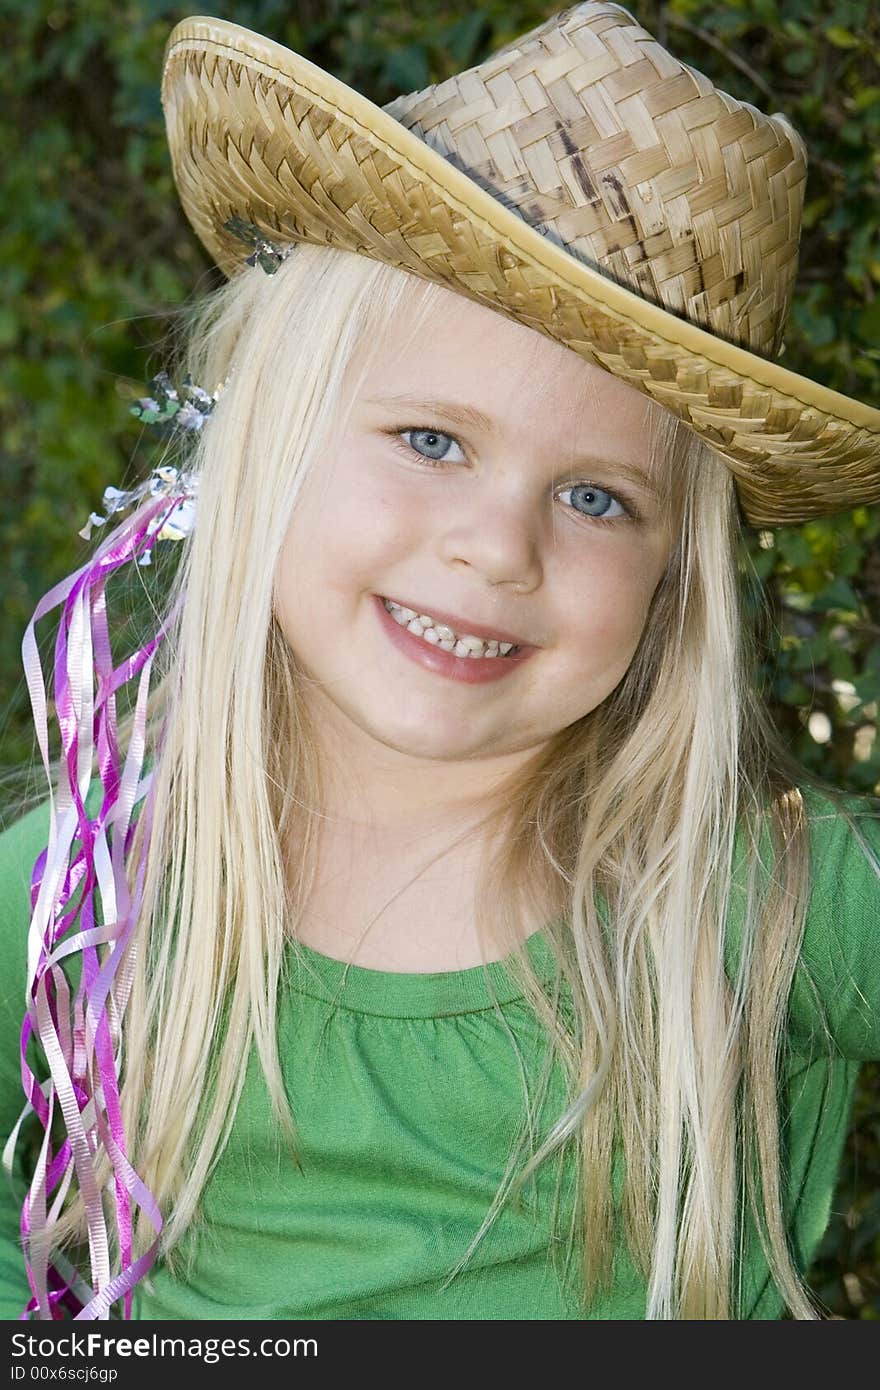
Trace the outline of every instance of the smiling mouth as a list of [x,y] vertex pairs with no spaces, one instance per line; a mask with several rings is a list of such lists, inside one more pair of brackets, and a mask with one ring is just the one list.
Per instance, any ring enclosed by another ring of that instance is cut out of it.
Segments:
[[498,639],[484,639],[471,634],[455,632],[447,625],[425,613],[419,613],[384,597],[380,600],[396,623],[427,643],[462,658],[476,659],[514,657],[522,650],[521,645]]

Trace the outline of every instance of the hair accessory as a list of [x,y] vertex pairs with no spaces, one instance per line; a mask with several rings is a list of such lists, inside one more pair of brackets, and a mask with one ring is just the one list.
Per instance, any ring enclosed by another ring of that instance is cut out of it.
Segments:
[[246,260],[246,264],[253,266],[258,263],[266,274],[274,274],[283,260],[290,254],[291,246],[281,247],[268,240],[254,224],[246,222],[238,216],[232,216],[223,224],[225,229],[247,243],[253,245],[254,251]]
[[[2,1156],[10,1170],[21,1124],[35,1113],[44,1130],[39,1159],[22,1209],[21,1234],[32,1295],[21,1318],[107,1318],[112,1305],[122,1298],[125,1319],[131,1317],[132,1289],[154,1262],[163,1221],[155,1200],[128,1160],[120,1107],[118,1065],[122,1020],[133,972],[127,951],[140,905],[152,813],[152,771],[144,773],[146,716],[151,665],[168,623],[138,651],[114,667],[111,650],[105,592],[109,577],[132,560],[149,566],[155,541],[185,538],[194,524],[199,475],[165,464],[134,489],[104,488],[105,516],[93,513],[79,534],[85,539],[119,512],[136,507],[81,569],[59,583],[40,600],[22,641],[22,655],[40,748],[50,785],[50,840],[33,865],[28,956],[28,1004],[21,1035],[21,1072],[26,1102]],[[149,382],[153,393],[132,407],[132,413],[164,434],[201,430],[226,382],[210,395],[187,378],[179,392],[163,370]],[[51,1251],[46,1239],[53,1211],[57,1210],[75,1173],[86,1210],[92,1283],[59,1251]],[[62,732],[62,769],[57,788],[51,786],[46,689],[34,633],[36,621],[62,604],[63,612],[55,646],[53,706]],[[121,1268],[112,1274],[105,1197],[98,1187],[94,1159],[101,1148],[110,1162]],[[116,691],[139,675],[134,731],[123,761],[116,730]],[[143,1208],[157,1235],[148,1251],[135,1261],[132,1246],[132,1202]],[[139,802],[146,825],[134,894],[129,891],[126,867]],[[31,1036],[38,1038],[50,1067],[50,1078],[41,1082],[29,1066],[28,1047]],[[74,997],[61,961],[81,953],[80,985]],[[86,808],[96,757],[103,795],[95,807]],[[67,1135],[55,1153],[52,1134],[60,1111]],[[100,894],[103,925],[95,917],[96,892]]]
[[[132,982],[131,940],[140,906],[152,812],[152,770],[144,771],[149,678],[155,653],[178,609],[143,647],[114,666],[105,591],[108,579],[133,558],[148,551],[179,503],[160,488],[159,496],[145,496],[135,513],[106,537],[86,564],[51,589],[39,602],[22,640],[22,656],[40,749],[50,786],[50,838],[32,867],[26,1013],[21,1034],[21,1074],[26,1103],[2,1156],[8,1169],[23,1120],[35,1113],[44,1131],[38,1162],[22,1207],[21,1234],[32,1297],[20,1317],[54,1320],[69,1314],[78,1319],[108,1318],[111,1305],[123,1298],[124,1318],[130,1318],[132,1289],[155,1260],[163,1220],[154,1198],[128,1161],[119,1094],[121,1024]],[[49,1243],[52,1221],[75,1174],[86,1211],[92,1284]],[[61,605],[63,611],[55,643],[52,707],[61,730],[62,756],[57,788],[52,783],[47,719],[48,701],[34,629],[37,620]],[[123,759],[117,737],[116,692],[136,675],[139,679],[132,737]],[[157,1233],[148,1251],[134,1260],[132,1203],[142,1208]],[[133,894],[129,889],[125,865],[135,829],[135,809],[139,803],[146,824]],[[31,1071],[28,1054],[30,1037],[37,1037],[51,1072],[44,1082]],[[112,1274],[106,1203],[117,1225],[121,1268]],[[94,1158],[101,1149],[110,1161],[113,1177],[107,1193],[99,1188]],[[80,984],[74,996],[61,962],[75,954],[81,955]],[[94,762],[99,770],[101,796],[89,807]],[[54,1130],[59,1111],[67,1135],[55,1152]],[[101,901],[102,922],[96,920],[96,902]]]
[[[198,475],[191,471],[180,471],[172,466],[165,465],[155,468],[149,478],[134,489],[124,491],[112,486],[105,487],[102,500],[108,515],[102,516],[92,512],[86,525],[78,533],[83,539],[90,540],[93,526],[103,526],[112,515],[133,505],[139,505],[145,498],[165,496],[177,498],[173,511],[156,514],[149,523],[148,534],[159,540],[183,540],[190,532],[195,522],[195,507],[198,490]],[[138,564],[143,566],[151,564],[151,552],[147,548],[138,559]]]
[[[198,476],[193,470],[180,470],[170,465],[162,465],[155,468],[146,480],[131,490],[123,491],[113,486],[106,487],[103,494],[104,517],[92,511],[86,524],[78,533],[84,540],[90,540],[93,526],[103,526],[112,515],[133,505],[138,505],[147,497],[177,497],[174,511],[153,517],[151,533],[158,540],[180,540],[190,533],[195,522]],[[203,428],[231,374],[210,394],[186,377],[179,391],[173,385],[167,372],[163,369],[150,380],[151,395],[139,399],[129,412],[164,435],[172,435],[181,430],[197,432]],[[152,564],[151,549],[147,547],[139,557],[138,564],[144,566]]]
[[286,243],[311,242],[365,255],[439,283],[543,333],[670,409],[711,446],[733,473],[746,521],[761,526],[791,523],[880,502],[880,410],[786,369],[778,360],[795,285],[807,169],[807,146],[788,118],[735,98],[670,52],[624,6],[588,0],[558,13],[472,67],[380,107],[295,51],[234,23],[196,15],[175,25],[165,49],[162,96],[174,178],[186,215],[214,261],[228,276],[241,272],[240,238],[253,242],[258,262]]
[[151,395],[140,399],[130,408],[130,412],[144,423],[157,428],[161,433],[170,434],[179,429],[200,431],[211,413],[226,382],[221,383],[211,395],[193,382],[187,374],[179,391],[173,385],[166,370],[162,370],[150,380]]

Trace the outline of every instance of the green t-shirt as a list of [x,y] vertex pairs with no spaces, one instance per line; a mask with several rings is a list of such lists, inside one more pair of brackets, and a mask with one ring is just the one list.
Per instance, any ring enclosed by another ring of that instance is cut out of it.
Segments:
[[[342,988],[344,964],[306,947],[289,949],[289,979],[279,999],[279,1043],[283,1075],[300,1136],[299,1166],[280,1148],[258,1060],[253,1054],[231,1138],[203,1196],[204,1222],[184,1237],[194,1258],[189,1277],[178,1281],[160,1264],[136,1288],[133,1313],[137,1319],[643,1319],[646,1287],[622,1246],[616,1251],[613,1289],[584,1312],[578,1298],[578,1250],[566,1270],[559,1252],[574,1190],[572,1159],[545,1164],[517,1207],[506,1205],[459,1275],[442,1287],[483,1221],[501,1179],[523,1115],[522,1078],[512,1033],[531,1080],[537,1077],[547,1038],[500,961],[487,968],[501,1010],[496,1010],[482,967],[430,974],[396,973],[351,966]],[[813,884],[802,956],[817,984],[834,1043],[828,1055],[815,998],[799,970],[789,1007],[790,1058],[781,1102],[785,1211],[791,1247],[798,1267],[805,1273],[827,1226],[860,1060],[880,1057],[880,971],[877,964],[880,881],[830,800],[808,789]],[[0,1143],[9,1135],[23,1104],[18,1050],[24,995],[30,870],[47,837],[48,810],[41,806],[0,834]],[[17,1235],[23,1176],[18,1170],[14,1191],[0,1178],[0,1318],[17,1318],[30,1295]],[[776,1319],[784,1312],[753,1229],[746,1228],[738,1318]],[[542,1136],[565,1105],[565,1089],[558,1063],[537,1130]],[[542,932],[528,939],[529,954],[544,979],[553,971],[552,951]],[[859,823],[875,854],[880,854],[880,824],[867,816]],[[851,796],[846,805],[864,812],[867,802]],[[557,1180],[562,1208],[552,1225]]]

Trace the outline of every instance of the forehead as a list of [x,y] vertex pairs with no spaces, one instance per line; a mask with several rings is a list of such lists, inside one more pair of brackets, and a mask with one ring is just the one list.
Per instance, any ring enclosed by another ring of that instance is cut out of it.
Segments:
[[583,448],[647,469],[651,463],[651,425],[658,407],[644,394],[540,332],[440,286],[429,286],[420,301],[406,302],[366,341],[355,396],[361,403],[408,409],[441,404],[454,406],[461,423],[485,436],[504,436],[562,453]]

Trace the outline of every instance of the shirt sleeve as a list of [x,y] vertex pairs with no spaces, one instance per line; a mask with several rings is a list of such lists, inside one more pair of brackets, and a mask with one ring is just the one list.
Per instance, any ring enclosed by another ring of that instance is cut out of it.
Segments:
[[808,813],[812,885],[803,941],[790,999],[789,1036],[793,1049],[813,1053],[819,1047],[841,1057],[860,1062],[880,1058],[880,815],[868,798],[848,793],[843,799],[843,808],[852,817],[852,823],[831,798],[811,788],[802,789]]
[[[25,990],[27,966],[27,941],[30,919],[30,878],[35,859],[47,843],[49,826],[49,802],[39,805],[0,834],[0,951],[4,965],[0,975],[0,1150],[4,1146],[20,1115],[26,1100],[21,1080],[20,1037],[25,1008]],[[25,1177],[24,1147],[43,1133],[36,1116],[30,1115],[21,1127],[16,1145],[12,1177],[0,1168],[0,1319],[18,1319],[31,1295],[20,1240],[20,1209],[31,1176]],[[37,1070],[33,1042],[29,1049],[30,1068]]]

